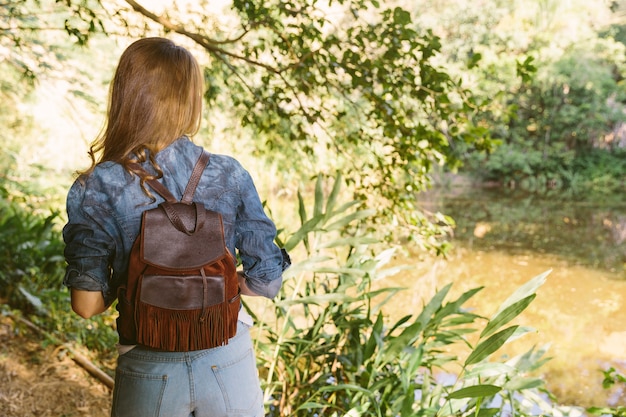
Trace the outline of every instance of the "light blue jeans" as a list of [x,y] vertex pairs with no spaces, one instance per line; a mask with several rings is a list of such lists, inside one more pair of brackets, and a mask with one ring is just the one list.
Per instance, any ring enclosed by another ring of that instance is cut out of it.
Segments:
[[264,417],[263,402],[254,353],[248,326],[239,320],[237,333],[226,345],[211,349],[189,352],[164,352],[149,350],[138,346],[119,357],[116,372],[111,417]]

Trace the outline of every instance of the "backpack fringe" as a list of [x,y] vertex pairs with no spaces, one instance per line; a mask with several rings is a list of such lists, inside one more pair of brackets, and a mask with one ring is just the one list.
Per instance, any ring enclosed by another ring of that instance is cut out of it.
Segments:
[[232,317],[233,313],[231,306],[222,303],[202,309],[190,310],[169,310],[152,306],[144,303],[137,303],[137,309],[136,314],[147,319],[138,320],[137,327],[137,343],[156,349],[168,351],[191,351],[211,348],[228,344],[230,330],[236,327],[237,316]]

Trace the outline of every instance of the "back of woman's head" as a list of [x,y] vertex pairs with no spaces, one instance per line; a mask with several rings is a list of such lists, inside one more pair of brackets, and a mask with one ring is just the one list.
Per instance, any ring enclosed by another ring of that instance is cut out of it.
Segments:
[[185,49],[164,38],[144,38],[133,43],[122,54],[111,85],[107,121],[102,135],[92,147],[91,153],[102,152],[98,161],[113,161],[126,164],[133,153],[141,160],[145,158],[145,151],[149,150],[151,155],[161,150],[183,135],[192,135],[197,133],[200,124],[203,92],[203,80],[201,71],[195,58]]

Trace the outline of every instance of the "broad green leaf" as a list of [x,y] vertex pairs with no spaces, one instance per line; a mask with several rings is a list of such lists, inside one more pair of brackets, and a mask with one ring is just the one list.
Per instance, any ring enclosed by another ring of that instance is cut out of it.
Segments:
[[420,322],[422,328],[425,328],[427,324],[431,319],[431,317],[437,310],[441,308],[442,303],[449,291],[452,285],[451,283],[450,283],[437,293],[424,308],[416,320],[416,321]]
[[323,178],[321,174],[318,174],[317,179],[315,186],[314,202],[314,206],[313,217],[316,217],[322,215],[322,209],[324,201],[323,186]]
[[364,407],[353,408],[347,412],[348,413],[342,415],[342,417],[359,417],[363,416],[363,412],[368,411],[366,410],[370,408],[368,406]]
[[365,245],[379,243],[380,241],[379,239],[371,237],[361,237],[358,236],[354,237],[350,237],[333,240],[319,244],[318,248],[332,248],[336,247],[347,246],[352,247],[360,245]]
[[307,218],[306,209],[304,202],[304,200],[300,190],[299,189],[297,193],[298,201],[298,208],[301,224],[305,223]]
[[403,417],[413,417],[414,413],[413,407],[415,402],[415,395],[414,393],[418,387],[415,386],[415,384],[409,384],[405,390],[404,397],[402,403],[401,413],[400,416]]
[[434,320],[438,321],[442,321],[444,318],[449,316],[458,312],[460,308],[463,304],[477,293],[483,289],[483,287],[479,287],[470,290],[461,295],[458,299],[452,302],[445,304],[441,310],[437,311]]
[[408,383],[408,379],[413,380],[418,371],[419,368],[423,365],[422,361],[424,353],[424,345],[419,345],[412,353],[407,363],[404,375]]
[[405,266],[400,266],[389,268],[382,269],[377,271],[375,277],[373,277],[373,281],[379,281],[387,278],[388,277],[393,276],[403,271],[414,269],[414,267],[409,265],[403,265]]
[[328,220],[332,217],[336,216],[345,212],[349,209],[355,206],[364,204],[360,201],[356,200],[342,204],[339,208],[331,212],[327,212],[325,215],[325,219]]
[[498,408],[481,408],[476,416],[477,417],[492,417],[497,415],[502,411]]
[[296,276],[301,273],[315,271],[317,264],[321,264],[333,259],[327,256],[314,256],[293,264],[288,269],[284,271],[283,276],[284,280],[290,279]]
[[373,209],[365,209],[363,210],[359,210],[333,223],[325,228],[327,231],[338,230],[343,228],[354,221],[363,219],[369,217],[373,216],[377,211]]
[[525,335],[529,333],[536,332],[536,329],[531,327],[525,326],[518,326],[518,327],[508,340],[507,342],[511,342],[520,338]]
[[535,378],[529,377],[527,378],[515,378],[509,381],[504,384],[503,389],[511,391],[521,391],[521,390],[537,388],[544,386],[544,381],[540,378]]
[[315,402],[309,401],[307,401],[298,406],[299,407],[295,410],[298,411],[303,411],[308,410],[321,409],[327,406],[327,405]]
[[550,357],[545,357],[550,345],[546,344],[536,350],[536,346],[534,346],[524,353],[508,360],[506,364],[514,367],[523,372],[528,372],[536,370],[551,359]]
[[516,325],[510,327],[495,334],[479,344],[471,353],[465,362],[465,367],[472,364],[478,363],[500,348],[510,337],[517,330],[518,326]]
[[392,261],[393,258],[397,252],[397,250],[395,247],[391,247],[377,254],[375,258],[379,265],[384,265]]
[[337,171],[334,184],[333,183],[333,188],[327,200],[325,210],[326,216],[330,216],[337,202],[337,199],[342,186],[343,178],[341,172]]
[[384,323],[384,321],[382,313],[379,313],[372,329],[370,336],[365,344],[364,349],[363,358],[365,361],[371,357],[375,351],[377,346],[382,346],[384,337],[382,334]]
[[323,305],[331,302],[335,303],[346,302],[350,302],[354,300],[354,298],[350,296],[344,294],[334,293],[330,293],[326,294],[322,294],[309,296],[304,296],[299,298],[291,299],[286,299],[274,302],[278,306],[286,306],[302,304],[310,304]]
[[310,219],[303,224],[286,242],[284,247],[286,251],[291,251],[300,241],[304,241],[308,248],[306,240],[309,233],[317,229],[323,218],[322,216],[318,216]]
[[422,329],[421,323],[416,321],[404,329],[401,334],[394,338],[387,337],[385,345],[385,358],[395,357],[412,344],[418,337]]
[[362,276],[366,275],[366,271],[364,271],[358,268],[340,267],[318,267],[311,272],[320,273],[342,274],[346,274],[356,276]]
[[322,392],[347,391],[354,391],[362,393],[368,396],[373,396],[374,393],[367,389],[357,385],[351,384],[339,384],[335,385],[329,385],[318,388],[318,392]]
[[520,287],[500,306],[498,310],[494,315],[495,317],[508,307],[529,296],[535,293],[538,288],[545,283],[547,275],[549,275],[552,270],[550,269],[538,275],[527,282]]
[[18,289],[19,291],[30,304],[34,308],[41,313],[43,313],[46,311],[42,302],[40,298],[30,293],[24,286],[20,285],[19,284]]
[[448,395],[448,399],[476,398],[485,397],[490,397],[496,394],[502,390],[502,388],[498,386],[487,384],[483,385],[479,385],[467,387],[458,390],[453,392]]
[[525,310],[536,297],[536,294],[532,294],[510,305],[504,309],[492,319],[490,321],[480,334],[481,339],[490,335],[500,328],[507,324]]
[[465,379],[478,378],[486,378],[500,376],[509,374],[515,371],[517,369],[515,367],[505,364],[497,362],[485,362],[477,364],[465,373]]

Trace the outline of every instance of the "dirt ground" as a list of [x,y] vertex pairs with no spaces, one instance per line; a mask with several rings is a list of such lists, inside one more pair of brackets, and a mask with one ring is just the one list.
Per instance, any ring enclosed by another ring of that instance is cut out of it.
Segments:
[[65,349],[54,346],[44,347],[43,342],[39,337],[21,326],[17,326],[9,317],[0,316],[0,417],[109,417],[111,390],[91,375],[71,359]]

